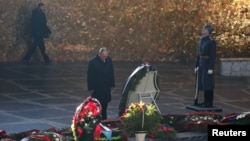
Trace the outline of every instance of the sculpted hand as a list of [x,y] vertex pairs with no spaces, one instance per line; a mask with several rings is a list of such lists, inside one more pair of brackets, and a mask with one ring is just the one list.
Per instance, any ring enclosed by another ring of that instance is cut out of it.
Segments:
[[209,75],[213,74],[213,70],[209,69],[208,72]]

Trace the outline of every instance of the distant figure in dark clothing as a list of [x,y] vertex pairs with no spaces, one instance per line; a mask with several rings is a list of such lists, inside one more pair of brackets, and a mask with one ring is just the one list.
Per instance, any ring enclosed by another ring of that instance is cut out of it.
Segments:
[[44,60],[44,63],[48,64],[50,61],[49,57],[46,53],[45,51],[44,38],[48,38],[51,33],[51,31],[47,25],[47,20],[46,16],[44,12],[45,6],[43,3],[39,3],[37,7],[32,11],[31,24],[31,33],[34,39],[31,47],[28,51],[24,57],[22,61],[26,64],[30,64],[30,62],[29,62],[32,55],[35,51],[37,46],[39,47]]
[[199,72],[198,73],[198,90],[204,91],[204,102],[200,104],[199,105],[203,107],[213,107],[213,103],[214,91],[215,85],[214,74],[216,55],[216,42],[213,38],[212,40],[211,36],[210,36],[213,30],[213,28],[211,24],[205,24],[202,28],[202,36],[199,42],[199,45],[197,58],[196,62],[195,73]]
[[102,48],[100,48],[98,54],[89,60],[88,64],[87,77],[87,85],[88,89],[93,97],[97,99],[98,99],[101,104],[102,108],[102,118],[103,120],[107,119],[107,110],[108,104],[111,100],[111,88],[115,87],[114,71],[112,59],[108,56],[108,50],[104,47]]

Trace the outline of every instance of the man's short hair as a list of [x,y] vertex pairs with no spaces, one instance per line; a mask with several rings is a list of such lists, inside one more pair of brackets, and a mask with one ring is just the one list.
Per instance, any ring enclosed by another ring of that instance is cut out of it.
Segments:
[[105,47],[101,47],[99,50],[99,54],[100,54],[104,51],[107,51],[107,48]]
[[40,8],[40,7],[44,6],[44,3],[38,3],[38,7]]
[[212,25],[208,23],[206,23],[205,25],[204,23],[204,27],[207,31],[208,29],[209,34],[211,34],[212,33],[214,29]]

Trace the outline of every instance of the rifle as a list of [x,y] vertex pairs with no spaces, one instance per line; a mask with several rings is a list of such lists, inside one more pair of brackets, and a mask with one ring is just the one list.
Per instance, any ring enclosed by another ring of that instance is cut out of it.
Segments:
[[[194,102],[194,106],[197,106],[198,104],[198,95],[199,91],[198,88],[199,90],[198,85],[198,80],[199,76],[198,71],[199,73],[199,68],[196,70],[195,76],[196,74],[195,87],[195,93]],[[199,49],[200,41],[201,41],[200,39],[199,44],[197,47],[197,61],[196,59],[197,62],[196,63],[196,68],[198,66],[199,67],[199,65],[197,65],[198,62],[199,64]]]
[[196,72],[196,77],[195,90],[194,104],[196,107],[198,104],[198,92],[199,94],[198,85],[198,69]]

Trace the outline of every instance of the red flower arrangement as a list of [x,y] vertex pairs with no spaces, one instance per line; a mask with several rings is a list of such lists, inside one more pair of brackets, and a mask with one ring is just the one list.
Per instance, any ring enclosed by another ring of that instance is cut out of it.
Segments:
[[36,140],[47,141],[62,141],[63,139],[62,140],[62,135],[55,132],[47,131],[43,132],[41,132],[33,133],[27,137],[24,138],[20,141],[32,141]]
[[60,130],[56,130],[54,127],[47,130],[41,131],[37,129],[34,129],[23,132],[18,133],[14,133],[7,135],[5,131],[4,130],[0,130],[0,141],[39,141],[58,141],[69,140],[73,138],[64,136],[65,131],[68,131],[64,129]]
[[156,127],[156,130],[152,132],[151,131],[148,135],[149,138],[154,139],[173,139],[176,135],[176,130],[175,132],[174,128],[165,126],[166,125],[160,124]]
[[91,141],[94,137],[94,133],[95,129],[97,126],[101,121],[101,113],[100,115],[102,108],[100,103],[97,99],[90,96],[86,99],[86,100],[77,107],[75,114],[73,117],[71,128],[73,133],[74,139],[75,141],[82,140],[88,140],[89,137]]

